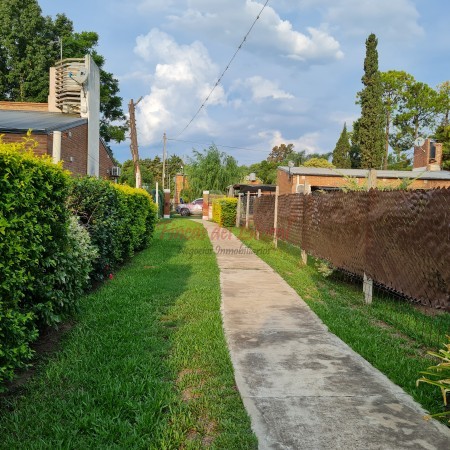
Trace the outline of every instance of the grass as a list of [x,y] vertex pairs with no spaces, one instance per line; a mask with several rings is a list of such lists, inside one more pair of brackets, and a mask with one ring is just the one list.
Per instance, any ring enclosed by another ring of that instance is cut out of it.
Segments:
[[235,385],[232,367],[222,329],[220,307],[219,273],[211,245],[202,226],[189,220],[173,220],[159,226],[150,248],[139,254],[100,289],[82,299],[76,325],[63,340],[62,349],[40,365],[35,376],[18,393],[0,398],[0,448],[5,449],[197,449],[201,448],[240,449],[257,449],[257,441],[250,428],[250,423]]
[[244,232],[240,229],[234,229],[234,233],[285,279],[298,293],[334,334],[340,338],[419,402],[424,408],[432,413],[443,412],[442,397],[439,389],[423,385],[416,387],[416,381],[420,376],[419,372],[434,364],[434,359],[427,355],[427,350],[438,351],[446,341],[445,334],[450,334],[450,313],[445,313],[432,316],[425,314],[406,301],[395,300],[385,295],[375,295],[371,306],[365,305],[362,290],[362,283],[349,283],[336,276],[324,277],[317,269],[318,262],[309,256],[307,267],[301,264],[300,249],[278,240],[278,249],[274,249],[271,240],[255,240],[253,232]]

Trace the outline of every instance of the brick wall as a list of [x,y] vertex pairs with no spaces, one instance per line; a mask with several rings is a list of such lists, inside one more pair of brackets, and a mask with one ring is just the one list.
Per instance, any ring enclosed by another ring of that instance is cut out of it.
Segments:
[[[280,195],[294,193],[297,184],[306,184],[311,186],[332,187],[341,187],[347,184],[346,178],[339,176],[321,176],[299,175],[293,175],[290,181],[287,173],[278,169],[277,174],[277,183],[280,188]],[[411,189],[428,189],[442,187],[450,187],[450,180],[429,180],[417,179],[419,180],[414,180],[410,186]],[[400,182],[398,179],[390,178],[378,178],[377,182],[379,187],[398,186]],[[362,185],[367,182],[365,178],[357,178],[358,185]],[[421,172],[411,172],[411,178],[418,176]]]
[[[76,175],[86,175],[87,171],[87,158],[88,128],[87,124],[81,125],[62,132],[61,143],[61,159],[63,162],[63,167]],[[49,154],[52,155],[53,141],[53,136],[51,133],[48,137],[48,142]]]
[[[87,175],[87,163],[88,127],[86,123],[82,125],[62,132],[61,153],[61,158],[63,161],[63,167],[68,170],[77,175]],[[52,157],[53,147],[53,134],[36,134],[32,133],[32,137],[38,144],[34,152],[38,156],[48,155]],[[113,167],[114,163],[102,141],[99,141],[99,149],[100,165],[99,174],[101,178],[110,178],[111,167]],[[8,143],[12,143],[21,142],[26,135],[22,133],[12,133],[3,135],[3,142]]]
[[414,147],[414,151],[413,166],[415,168],[419,168],[426,167],[428,163],[429,145],[429,140],[426,140],[425,144],[421,147]]
[[110,179],[111,169],[114,165],[115,165],[112,159],[103,142],[100,139],[99,144],[99,155],[100,159],[99,174],[100,178],[106,178]]
[[[414,147],[414,153],[413,168],[420,168],[427,167],[430,162],[430,140],[426,139],[424,144],[420,147]],[[441,165],[442,163],[442,143],[433,142],[436,150],[435,158],[434,159],[436,164]]]
[[279,193],[280,195],[284,194],[293,193],[295,188],[295,182],[294,180],[295,176],[293,176],[290,181],[289,178],[289,174],[281,170],[277,170],[277,184],[279,187]]
[[[47,135],[41,134],[32,134],[33,139],[39,144],[34,151],[36,155],[42,156],[49,153],[48,152]],[[22,142],[26,135],[22,133],[14,133],[9,134],[3,134],[3,142],[8,143],[13,143]],[[51,146],[50,148],[50,155],[51,153]]]

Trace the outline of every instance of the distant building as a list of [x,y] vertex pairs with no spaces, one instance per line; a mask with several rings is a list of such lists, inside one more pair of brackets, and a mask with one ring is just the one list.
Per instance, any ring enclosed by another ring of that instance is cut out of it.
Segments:
[[4,142],[20,142],[30,129],[33,138],[38,144],[35,150],[36,155],[50,155],[54,162],[63,161],[63,167],[76,175],[90,175],[105,178],[112,177],[114,164],[112,152],[100,137],[99,131],[100,109],[100,71],[88,54],[84,59],[67,59],[50,69],[50,91],[48,103],[9,102],[5,101],[0,102],[0,131]]
[[[301,167],[290,167],[280,166],[277,171],[277,184],[279,188],[280,194],[295,193],[307,193],[318,190],[336,190],[348,185],[348,177],[352,178],[360,185],[365,184],[368,174],[368,170],[362,169],[352,169]],[[442,159],[442,144],[427,139],[421,147],[415,147],[413,171],[383,170],[377,170],[377,182],[383,186],[395,186],[405,179],[413,180],[410,189],[427,189],[441,187],[450,187],[450,171],[439,170]]]

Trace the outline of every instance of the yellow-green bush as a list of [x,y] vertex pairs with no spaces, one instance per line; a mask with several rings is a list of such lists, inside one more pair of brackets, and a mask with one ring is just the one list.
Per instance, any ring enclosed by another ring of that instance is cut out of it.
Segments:
[[156,206],[149,195],[145,190],[132,188],[128,186],[115,184],[108,181],[90,177],[86,177],[73,180],[71,190],[69,206],[73,213],[78,216],[90,234],[93,244],[98,248],[99,256],[94,265],[94,272],[93,277],[100,280],[105,278],[136,251],[147,246],[152,235],[157,218]]
[[52,277],[58,264],[57,253],[67,244],[69,214],[65,205],[68,193],[68,185],[69,175],[58,165],[53,164],[49,158],[38,158],[33,155],[34,141],[29,138],[18,144],[5,144],[0,140],[0,381],[11,378],[15,368],[24,366],[32,353],[28,344],[37,337],[36,321],[41,320],[45,322],[47,313],[53,309],[52,299],[54,286]]
[[[43,326],[54,325],[62,320],[76,308],[78,299],[85,289],[91,275],[97,275],[96,279],[101,279],[137,250],[144,248],[151,238],[157,217],[155,205],[146,191],[113,184],[107,181],[88,177],[74,179],[58,164],[54,165],[49,157],[37,157],[32,153],[36,143],[28,137],[18,144],[4,144],[0,139],[0,392],[4,380],[12,379],[15,369],[25,366],[32,355],[30,344],[38,335],[38,330]],[[71,216],[69,208],[76,214]]]
[[213,216],[212,220],[218,224],[223,227],[231,227],[235,226],[236,218],[237,205],[238,201],[236,198],[221,198],[213,200]]

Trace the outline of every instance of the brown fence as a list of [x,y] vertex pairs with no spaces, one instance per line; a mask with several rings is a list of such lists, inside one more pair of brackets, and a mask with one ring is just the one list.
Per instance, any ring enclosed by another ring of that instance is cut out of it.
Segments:
[[[450,189],[400,191],[338,192],[316,195],[291,194],[279,196],[277,237],[298,246],[312,255],[329,261],[336,267],[361,276],[365,274],[381,285],[421,303],[450,311]],[[262,197],[255,202],[254,221],[256,229],[262,233],[273,234],[275,197]]]

